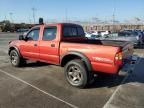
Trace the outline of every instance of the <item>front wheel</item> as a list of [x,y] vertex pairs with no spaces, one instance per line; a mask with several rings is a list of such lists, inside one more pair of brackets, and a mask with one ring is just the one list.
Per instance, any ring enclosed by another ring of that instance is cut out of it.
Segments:
[[71,84],[73,86],[83,88],[87,85],[88,79],[87,70],[85,66],[83,61],[81,60],[73,60],[69,62],[68,62],[64,68],[65,74],[65,76],[69,84]]
[[26,61],[20,57],[20,56],[16,50],[12,50],[10,53],[10,61],[13,66],[18,67],[25,63]]

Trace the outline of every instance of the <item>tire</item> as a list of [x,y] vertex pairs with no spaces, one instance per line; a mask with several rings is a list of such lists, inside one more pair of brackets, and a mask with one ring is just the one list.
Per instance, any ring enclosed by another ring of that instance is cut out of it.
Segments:
[[85,65],[83,61],[81,60],[73,60],[69,62],[65,65],[64,70],[66,79],[69,84],[75,87],[83,88],[87,86],[88,82],[89,77],[88,79],[88,73]]
[[10,53],[10,61],[12,65],[12,66],[17,67],[23,66],[21,65],[26,63],[26,62],[23,58],[22,59],[16,50],[12,50]]

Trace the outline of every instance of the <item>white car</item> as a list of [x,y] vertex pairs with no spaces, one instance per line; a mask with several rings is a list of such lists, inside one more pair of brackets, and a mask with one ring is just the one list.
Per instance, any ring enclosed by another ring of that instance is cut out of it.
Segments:
[[108,31],[95,31],[91,34],[96,35],[101,35],[103,38],[106,34],[107,35],[111,32],[107,30]]
[[110,31],[101,31],[101,36],[104,36],[110,34]]
[[85,37],[89,38],[93,35],[91,33],[87,32],[85,32]]
[[95,35],[100,35],[100,32],[98,31],[93,31],[92,34]]
[[102,36],[98,35],[94,35],[93,33],[85,32],[85,37],[87,37],[89,39],[94,39],[92,40],[98,39]]

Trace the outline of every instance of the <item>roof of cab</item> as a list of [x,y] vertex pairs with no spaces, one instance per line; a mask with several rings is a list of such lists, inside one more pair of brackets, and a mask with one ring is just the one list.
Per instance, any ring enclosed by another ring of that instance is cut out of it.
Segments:
[[80,26],[80,25],[72,23],[56,23],[52,24],[47,24],[39,25],[39,24],[31,28],[36,28],[42,26],[53,26],[62,25],[63,26],[64,25],[69,26],[67,25],[79,26]]

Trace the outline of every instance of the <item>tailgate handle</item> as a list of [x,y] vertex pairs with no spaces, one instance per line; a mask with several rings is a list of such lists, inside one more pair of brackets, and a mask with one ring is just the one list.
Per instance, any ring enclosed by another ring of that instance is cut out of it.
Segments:
[[55,44],[51,44],[51,47],[55,47]]

